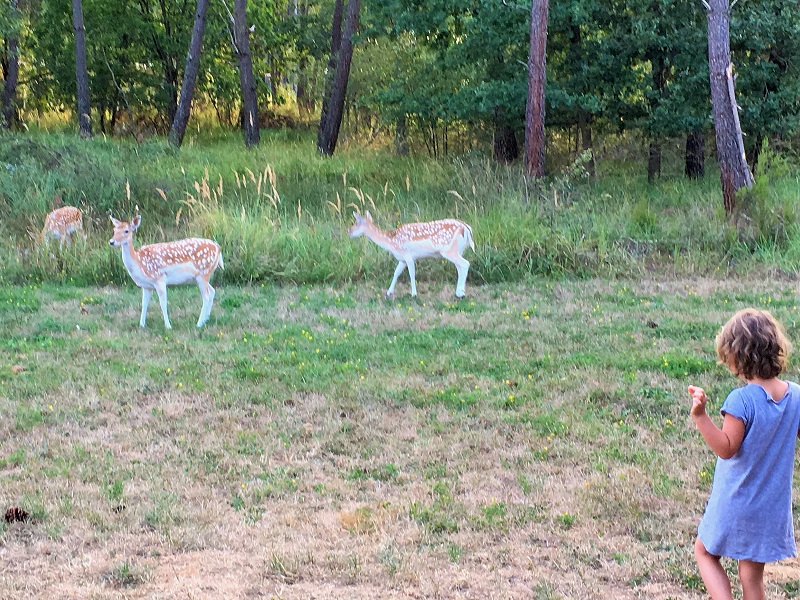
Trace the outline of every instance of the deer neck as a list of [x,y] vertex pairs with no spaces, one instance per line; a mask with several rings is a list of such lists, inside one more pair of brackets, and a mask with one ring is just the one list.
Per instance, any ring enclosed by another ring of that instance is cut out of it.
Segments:
[[392,253],[396,253],[400,248],[389,235],[373,224],[364,230],[364,235],[380,247]]
[[133,239],[131,241],[122,245],[122,256],[125,267],[136,284],[141,287],[148,279],[144,271],[139,255],[133,244]]

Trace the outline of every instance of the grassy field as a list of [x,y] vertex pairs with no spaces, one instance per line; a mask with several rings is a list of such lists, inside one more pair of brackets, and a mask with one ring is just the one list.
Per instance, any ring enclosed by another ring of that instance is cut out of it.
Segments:
[[[166,331],[154,301],[146,331],[138,328],[140,293],[131,286],[4,285],[0,296],[0,509],[17,506],[30,513],[30,521],[0,525],[0,597],[7,599],[56,598],[281,598],[372,599],[379,598],[692,599],[704,596],[692,555],[694,532],[710,489],[714,458],[688,419],[687,383],[705,386],[715,411],[736,381],[714,361],[713,339],[719,326],[739,307],[767,307],[785,324],[791,339],[800,344],[800,319],[794,279],[767,276],[565,281],[533,278],[525,283],[481,285],[468,281],[468,299],[453,302],[454,273],[421,281],[418,300],[409,299],[404,278],[393,301],[383,299],[388,269],[377,287],[361,284],[294,286],[220,284],[209,326],[198,333],[194,328],[201,301],[195,287],[171,288],[172,331]],[[800,598],[800,562],[792,560],[768,566],[768,598]],[[800,361],[793,359],[788,377],[798,381]]]

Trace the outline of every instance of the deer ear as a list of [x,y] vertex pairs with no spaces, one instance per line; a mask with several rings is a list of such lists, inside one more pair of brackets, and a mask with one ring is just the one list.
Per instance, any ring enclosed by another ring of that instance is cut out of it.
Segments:
[[353,211],[353,216],[356,221],[357,223],[361,217],[360,216],[356,211]]
[[120,221],[114,218],[113,216],[109,215],[110,220],[115,227],[119,226],[120,222]]
[[365,216],[367,221],[372,222],[372,217],[369,211],[366,211]]
[[137,215],[132,221],[131,223],[131,227],[134,231],[138,229],[140,225],[141,221],[141,215]]

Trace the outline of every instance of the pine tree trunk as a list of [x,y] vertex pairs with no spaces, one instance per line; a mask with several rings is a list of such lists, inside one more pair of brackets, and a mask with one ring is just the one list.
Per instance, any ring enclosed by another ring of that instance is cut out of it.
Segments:
[[544,177],[545,123],[546,50],[547,29],[549,5],[549,0],[533,0],[531,9],[530,44],[528,64],[528,94],[526,108],[525,149],[525,164],[527,176],[538,178]]
[[318,130],[318,138],[317,145],[320,152],[323,145],[323,138],[328,115],[333,86],[334,77],[337,69],[342,38],[342,21],[344,9],[343,0],[335,0],[332,22],[331,33],[331,50],[325,74],[325,85]]
[[[2,126],[10,130],[14,125],[16,118],[15,103],[19,72],[19,27],[17,25],[7,39],[8,49],[8,60],[4,74],[4,83],[2,97]],[[15,21],[20,16],[17,14],[18,0],[10,0],[10,9],[12,17]]]
[[686,137],[685,156],[685,176],[692,179],[704,178],[705,146],[705,139],[703,133],[699,131],[693,131],[688,133]]
[[242,93],[243,111],[243,126],[245,145],[249,148],[258,144],[260,140],[260,133],[258,119],[258,107],[255,82],[253,72],[246,12],[247,6],[247,0],[235,0],[234,9],[234,36],[236,44]]
[[206,19],[208,0],[197,0],[197,4],[194,24],[180,96],[177,106],[176,113],[168,137],[169,142],[176,147],[180,147],[184,137],[191,111],[192,100],[195,89],[197,76],[199,69]]
[[87,65],[86,43],[82,4],[82,0],[72,0],[73,18],[73,25],[76,48],[77,105],[80,136],[86,138],[92,137],[92,131],[90,105],[90,94]]
[[357,31],[361,0],[348,0],[346,15],[337,64],[332,87],[328,111],[322,132],[321,142],[318,146],[319,152],[327,157],[333,155],[337,142],[343,114],[353,52],[352,37]]
[[707,11],[708,25],[708,47],[712,108],[715,131],[717,156],[719,164],[724,207],[727,213],[732,213],[736,206],[736,191],[743,187],[750,187],[753,183],[753,177],[746,160],[740,122],[735,98],[733,68],[730,57],[730,45],[729,30],[730,8],[727,0],[709,0],[709,7]]

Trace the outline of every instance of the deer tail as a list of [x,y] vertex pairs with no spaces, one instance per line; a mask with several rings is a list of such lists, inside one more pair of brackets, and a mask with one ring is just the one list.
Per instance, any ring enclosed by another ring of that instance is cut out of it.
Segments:
[[463,227],[463,232],[462,234],[464,238],[468,243],[474,252],[475,251],[475,247],[472,230],[470,226],[466,223],[462,223]]

